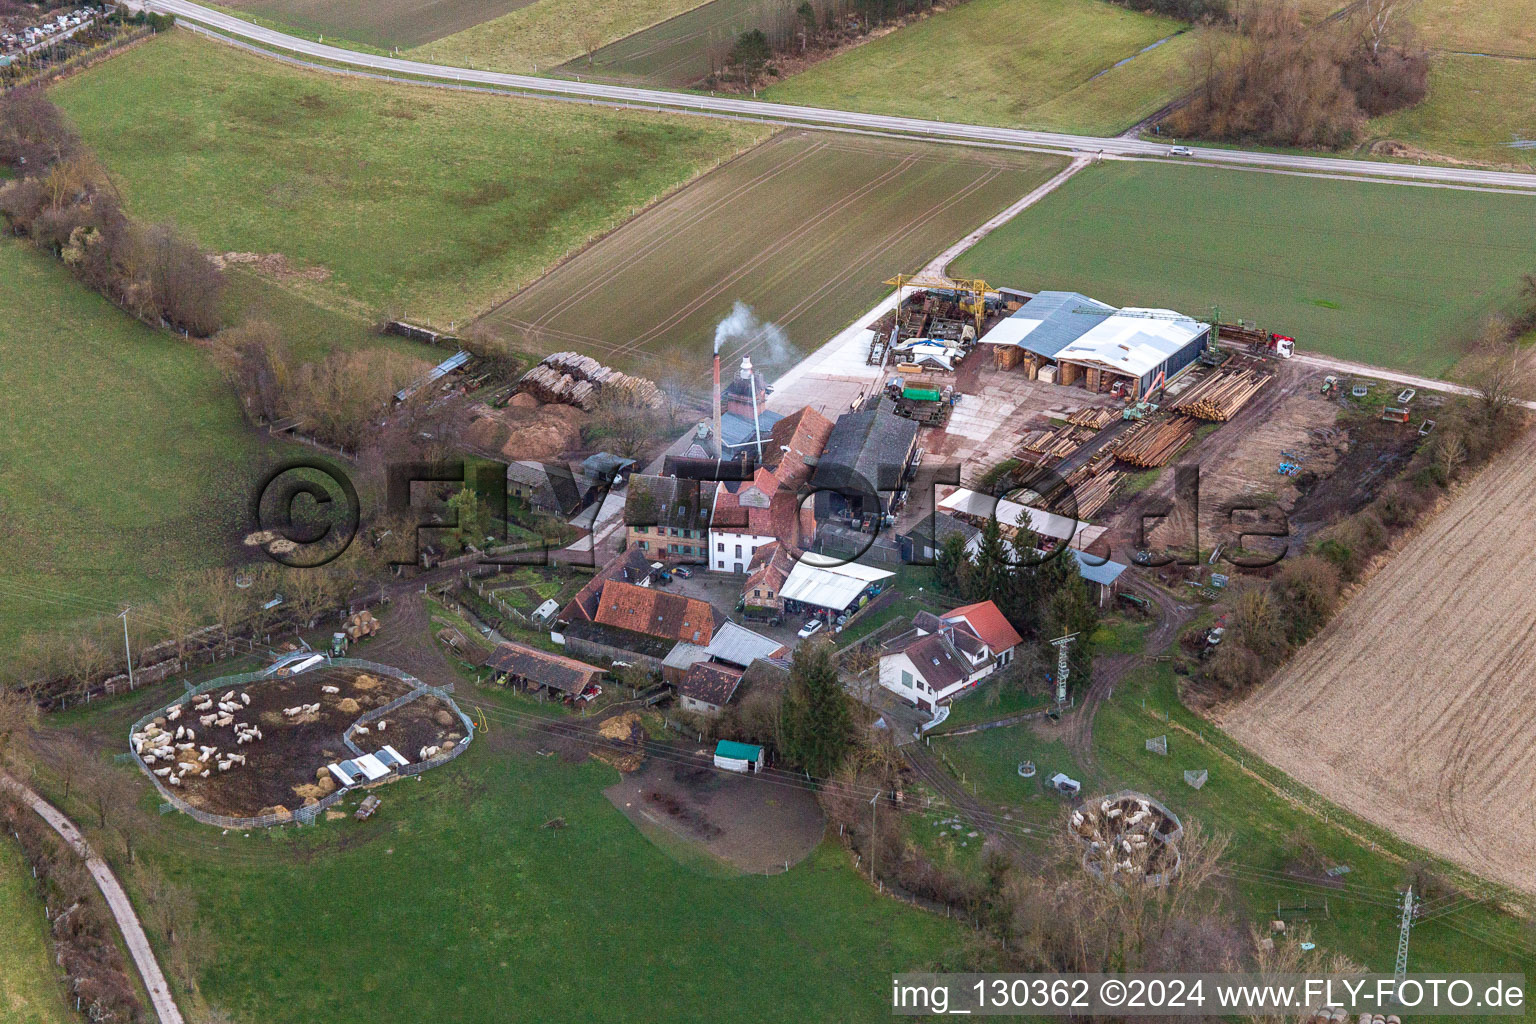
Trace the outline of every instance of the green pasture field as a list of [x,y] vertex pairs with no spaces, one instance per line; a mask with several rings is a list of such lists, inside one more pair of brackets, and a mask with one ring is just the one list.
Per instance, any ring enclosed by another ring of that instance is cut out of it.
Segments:
[[13,240],[0,243],[0,431],[5,440],[0,487],[0,647],[28,631],[117,610],[115,602],[140,599],[186,571],[223,563],[238,540],[252,478],[259,472],[266,448],[246,426],[232,394],[203,350],[167,332],[150,330],[74,280],[57,261]]
[[724,365],[735,366],[744,353],[771,376],[822,344],[890,290],[882,282],[899,272],[913,272],[949,244],[1048,178],[1062,165],[1057,158],[788,131],[716,170],[593,245],[499,307],[480,322],[531,353],[569,347],[620,366],[656,373],[659,360],[689,359],[701,380],[707,373],[715,326],[739,300],[782,328],[789,345],[773,346],[762,336],[721,349]]
[[1485,315],[1516,303],[1520,274],[1536,269],[1536,199],[1528,196],[1329,180],[1142,162],[1108,162],[1086,170],[955,261],[954,272],[1027,289],[1073,289],[1113,304],[1166,307],[1203,317],[1217,304],[1227,321],[1242,317],[1296,338],[1300,348],[1436,377],[1450,371]]
[[1176,97],[1187,85],[1185,56],[1197,40],[1179,21],[1138,13],[1102,0],[969,0],[959,6],[846,51],[772,86],[764,95],[783,102],[1003,126],[1107,134],[1124,130]]
[[1514,148],[1510,142],[1536,140],[1536,61],[1444,54],[1432,57],[1428,98],[1420,105],[1369,122],[1368,144],[1384,139],[1399,140],[1435,155],[1455,159],[1510,166],[1515,169],[1536,173],[1536,148]]
[[742,31],[765,26],[774,12],[782,9],[782,0],[713,0],[682,14],[602,47],[590,59],[583,55],[565,65],[563,70],[576,74],[676,88],[687,87],[710,74],[710,48],[729,48]]
[[330,308],[370,319],[388,310],[446,326],[506,297],[574,249],[628,219],[634,210],[765,135],[767,129],[700,119],[635,113],[343,78],[293,68],[176,31],[73,77],[51,91],[122,189],[131,212],[146,220],[171,220],[211,251],[279,253],[291,262],[285,288]]
[[[453,764],[376,791],[384,803],[370,821],[323,821],[315,828],[224,835],[179,814],[154,816],[138,841],[140,861],[196,897],[202,951],[197,999],[238,1019],[281,1024],[517,1020],[636,1022],[718,1019],[748,1022],[827,1019],[888,1020],[889,973],[953,962],[966,941],[960,924],[880,896],[853,868],[849,856],[831,839],[786,874],[725,877],[681,864],[635,829],[601,792],[618,777],[605,763],[536,756],[504,714],[490,709],[491,727]],[[140,703],[110,700],[68,726],[74,731],[119,737]],[[340,966],[329,952],[368,945],[367,959]],[[542,827],[558,816],[566,828]]]
[[0,839],[0,934],[6,938],[0,945],[0,1024],[66,1024],[73,1019],[65,1005],[50,957],[43,907],[36,895],[29,869],[19,847],[9,835]]
[[416,46],[465,30],[534,2],[534,0],[436,0],[425,5],[418,0],[222,0],[221,6],[239,13],[247,13],[304,33],[324,36],[342,46],[341,38],[380,48]]
[[538,0],[515,10],[412,50],[406,55],[414,59],[518,73],[548,71],[701,5],[701,0],[606,0],[596,5],[587,0]]
[[1422,41],[1433,47],[1459,51],[1508,54],[1536,58],[1536,20],[1528,4],[1520,0],[1424,0],[1408,8],[1407,15],[1418,30]]

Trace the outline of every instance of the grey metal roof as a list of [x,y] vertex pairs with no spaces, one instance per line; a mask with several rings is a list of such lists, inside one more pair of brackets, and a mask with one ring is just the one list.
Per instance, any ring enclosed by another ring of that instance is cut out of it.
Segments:
[[685,670],[696,662],[707,660],[709,656],[708,649],[700,645],[679,641],[661,662],[666,667]]
[[754,660],[771,656],[784,645],[731,622],[727,622],[717,630],[711,642],[706,649],[709,656],[718,660],[742,667],[750,665]]
[[862,494],[870,489],[893,490],[903,476],[917,436],[918,428],[916,421],[895,415],[893,403],[883,396],[874,408],[845,413],[837,419],[812,479],[812,486],[818,489]]
[[[751,419],[734,413],[724,412],[721,417],[720,433],[727,447],[736,448],[749,445],[756,447],[757,437]],[[770,434],[773,426],[784,418],[783,414],[764,410],[758,413],[759,431],[765,448],[771,443]]]
[[[1007,319],[996,326],[981,340],[990,344],[1012,344],[1048,359],[1054,359],[1057,353],[1116,312],[1115,308],[1076,292],[1066,291],[1042,291]],[[1102,310],[1102,314],[1077,312],[1081,309]]]

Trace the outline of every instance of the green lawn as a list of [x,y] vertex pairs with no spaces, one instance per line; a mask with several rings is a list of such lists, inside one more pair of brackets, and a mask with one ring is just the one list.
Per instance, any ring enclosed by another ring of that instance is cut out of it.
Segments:
[[1424,42],[1432,46],[1455,50],[1502,53],[1536,57],[1536,21],[1528,4],[1520,0],[1423,0],[1407,9],[1408,16],[1417,28]]
[[1147,50],[1186,27],[1177,21],[1143,14],[1100,0],[970,0],[952,9],[839,54],[768,89],[765,97],[788,102],[956,121],[1102,134],[1123,130],[1177,96],[1185,83],[1185,55],[1196,40],[1189,32]]
[[142,599],[181,573],[224,561],[243,524],[249,482],[259,470],[264,448],[247,427],[227,386],[202,350],[165,332],[151,331],[75,281],[58,262],[12,239],[0,243],[0,435],[5,438],[0,479],[0,647],[27,631],[114,609],[113,601]]
[[1536,61],[1440,54],[1432,59],[1428,99],[1418,106],[1369,122],[1368,140],[1381,148],[1381,140],[1397,140],[1439,156],[1495,164],[1507,164],[1515,169],[1536,172],[1536,149],[1511,147],[1510,142],[1536,140]]
[[130,211],[147,220],[172,220],[210,250],[283,254],[291,263],[285,289],[363,318],[391,310],[443,324],[461,319],[519,288],[586,241],[626,220],[632,211],[766,134],[766,129],[691,118],[641,114],[342,78],[287,67],[183,32],[172,32],[55,86],[53,93],[126,195]]
[[706,77],[710,71],[710,49],[736,39],[743,31],[753,28],[767,29],[778,8],[761,0],[712,0],[700,6],[606,45],[588,57],[584,54],[562,67],[564,72],[676,88],[686,87]]
[[51,960],[47,937],[47,924],[27,864],[17,844],[7,835],[0,839],[0,934],[5,938],[0,944],[0,1024],[64,1024],[74,1019],[66,1008]]
[[604,0],[596,5],[587,0],[538,0],[532,4],[414,49],[405,55],[413,59],[521,73],[552,70],[559,65],[587,55],[589,48],[598,49],[701,5],[702,0]]
[[[744,1021],[825,1020],[886,1020],[890,972],[929,967],[954,956],[964,941],[960,925],[876,894],[832,839],[785,875],[723,877],[682,864],[635,829],[601,792],[618,777],[612,768],[594,761],[578,763],[508,749],[513,726],[492,710],[492,729],[451,765],[377,791],[384,804],[370,822],[326,821],[311,829],[224,835],[180,815],[150,816],[156,827],[140,838],[140,858],[195,895],[209,959],[199,973],[200,998],[236,1020],[295,1024],[394,1021]],[[126,701],[111,703],[70,727],[112,732],[134,714]],[[367,957],[338,961],[338,950],[368,948]],[[567,821],[563,830],[541,827],[556,816]]]
[[1450,370],[1484,315],[1516,303],[1520,274],[1536,268],[1536,200],[1526,196],[1337,181],[1149,163],[1111,162],[1089,168],[1027,212],[993,233],[951,265],[954,272],[1027,289],[1073,289],[1114,304],[1167,307],[1204,317],[1216,303],[1226,321],[1242,317],[1297,338],[1300,348],[1434,376]]

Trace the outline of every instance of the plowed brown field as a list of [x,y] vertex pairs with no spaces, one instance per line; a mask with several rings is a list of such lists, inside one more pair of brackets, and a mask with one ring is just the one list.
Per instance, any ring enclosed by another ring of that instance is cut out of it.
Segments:
[[1488,469],[1372,579],[1322,634],[1295,657],[1271,684],[1224,716],[1222,724],[1234,737],[1327,798],[1428,850],[1502,883],[1536,893],[1536,637],[1536,438],[1534,431]]

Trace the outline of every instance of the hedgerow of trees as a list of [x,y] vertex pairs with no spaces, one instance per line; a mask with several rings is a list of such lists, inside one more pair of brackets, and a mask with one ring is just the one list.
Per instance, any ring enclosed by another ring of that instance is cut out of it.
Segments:
[[1168,116],[1159,128],[1176,136],[1334,149],[1357,142],[1367,119],[1418,104],[1427,96],[1428,58],[1400,16],[1408,0],[1367,0],[1349,18],[1306,25],[1288,0],[1271,0],[1244,8],[1233,32],[1207,32],[1194,51],[1192,61],[1193,90],[1188,102]]
[[78,278],[145,322],[204,338],[221,327],[222,274],[198,249],[164,225],[142,226],[129,219],[104,172],[84,149],[56,106],[37,89],[20,89],[0,97],[0,161],[17,176],[0,188],[0,214],[9,230],[59,257]]

